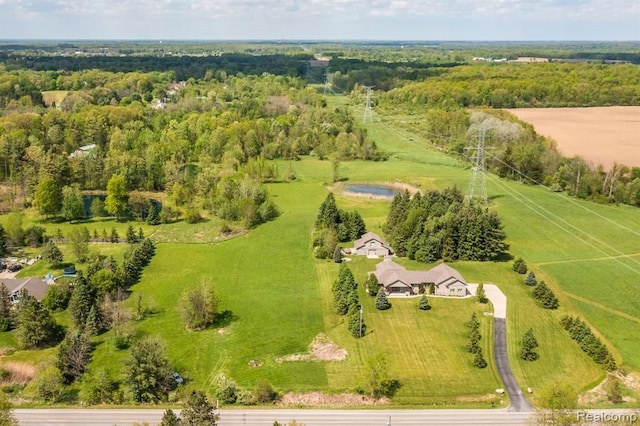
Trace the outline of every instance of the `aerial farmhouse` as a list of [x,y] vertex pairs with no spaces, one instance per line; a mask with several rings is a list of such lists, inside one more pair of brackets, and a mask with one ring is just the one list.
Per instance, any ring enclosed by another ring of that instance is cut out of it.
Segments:
[[421,287],[426,291],[433,283],[435,295],[444,296],[464,297],[469,294],[468,285],[460,273],[451,267],[444,263],[438,265],[430,270],[424,271],[410,271],[390,259],[386,259],[376,265],[376,271],[372,272],[388,294],[419,294]]

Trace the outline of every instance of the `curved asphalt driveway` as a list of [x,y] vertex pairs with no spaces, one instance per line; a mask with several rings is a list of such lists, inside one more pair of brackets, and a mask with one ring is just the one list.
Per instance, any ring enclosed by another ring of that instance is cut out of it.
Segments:
[[505,295],[495,284],[485,284],[484,288],[486,296],[492,303],[494,307],[494,352],[495,364],[510,399],[509,411],[522,412],[529,412],[533,410],[532,406],[526,399],[513,374],[509,364],[506,340],[506,310],[507,300]]

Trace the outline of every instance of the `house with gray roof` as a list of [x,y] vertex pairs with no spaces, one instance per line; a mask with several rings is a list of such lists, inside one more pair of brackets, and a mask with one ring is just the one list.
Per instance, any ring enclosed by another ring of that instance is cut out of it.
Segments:
[[393,254],[393,251],[388,243],[378,235],[372,232],[367,232],[354,242],[354,248],[352,253],[373,258],[389,256]]
[[0,283],[3,283],[7,288],[9,292],[11,300],[14,303],[18,302],[20,290],[26,290],[28,294],[36,298],[37,300],[42,301],[49,287],[48,283],[40,279],[33,277],[20,279],[16,278],[1,278]]
[[421,286],[427,289],[432,284],[434,284],[435,290],[435,295],[446,296],[465,297],[469,292],[468,285],[460,273],[451,267],[444,263],[438,265],[430,270],[424,271],[410,271],[390,259],[386,259],[376,265],[375,276],[388,294],[419,294]]

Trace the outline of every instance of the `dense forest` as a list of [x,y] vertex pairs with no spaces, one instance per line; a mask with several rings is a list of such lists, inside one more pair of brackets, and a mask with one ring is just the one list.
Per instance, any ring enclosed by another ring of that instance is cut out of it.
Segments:
[[[176,83],[171,73],[115,73],[94,70],[67,74],[27,71],[3,73],[0,77],[0,102],[5,108],[0,121],[0,179],[10,184],[9,203],[21,195],[27,204],[34,200],[36,185],[47,176],[53,180],[59,194],[65,186],[77,185],[84,190],[105,190],[112,175],[123,176],[126,191],[166,191],[169,196],[169,203],[176,209],[206,209],[226,219],[243,221],[253,226],[260,205],[266,196],[260,186],[262,182],[291,178],[291,171],[281,177],[275,165],[265,160],[280,158],[295,160],[304,155],[314,155],[318,158],[381,160],[385,158],[354,120],[346,108],[328,108],[321,97],[297,78],[267,74],[259,76],[227,76],[224,71],[209,73],[202,79]],[[58,94],[63,91],[56,108],[41,107],[40,91],[54,83]]]

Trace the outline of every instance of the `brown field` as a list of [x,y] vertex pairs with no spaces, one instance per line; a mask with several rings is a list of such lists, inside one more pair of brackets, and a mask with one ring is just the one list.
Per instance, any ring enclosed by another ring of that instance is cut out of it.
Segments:
[[69,91],[60,90],[62,91],[42,91],[43,100],[46,106],[51,107],[55,102],[55,105],[60,105],[63,100],[67,95]]
[[565,156],[579,155],[595,165],[602,164],[606,169],[615,162],[629,166],[640,166],[640,107],[617,107],[565,108],[550,108],[514,109],[508,110],[521,120],[532,124],[537,133],[554,139],[557,143],[558,150]]

